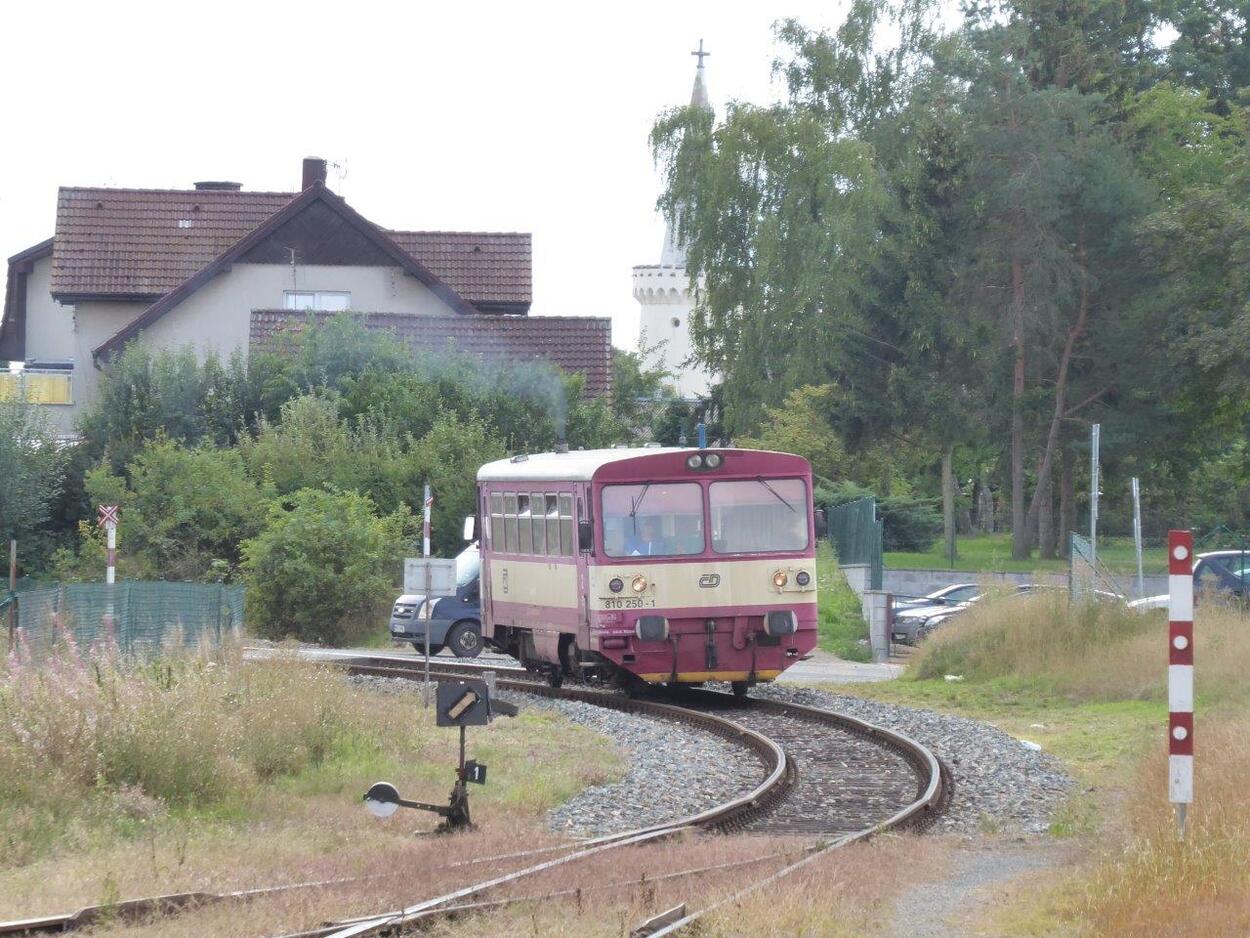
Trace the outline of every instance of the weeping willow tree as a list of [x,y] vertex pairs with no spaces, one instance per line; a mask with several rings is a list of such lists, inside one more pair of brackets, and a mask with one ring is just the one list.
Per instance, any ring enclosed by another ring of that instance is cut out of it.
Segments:
[[[727,430],[737,433],[755,426],[767,406],[777,406],[790,388],[828,383],[830,348],[848,330],[856,330],[854,299],[869,287],[864,259],[871,255],[878,232],[877,221],[886,193],[869,132],[883,117],[895,110],[925,37],[924,7],[891,8],[860,0],[836,34],[810,33],[791,20],[778,26],[776,35],[791,51],[791,61],[774,67],[786,86],[785,100],[767,107],[734,102],[719,124],[709,110],[690,106],[663,114],[653,129],[651,141],[667,183],[659,204],[687,248],[687,266],[695,278],[699,301],[690,322],[693,345],[701,363],[727,376],[725,395]],[[888,11],[904,40],[887,53],[874,52],[874,34]]]
[[[941,453],[948,539],[954,531],[953,445],[969,435],[967,365],[973,347],[966,318],[950,301],[960,203],[965,181],[962,127],[946,81],[931,65],[941,43],[930,26],[928,5],[858,2],[836,33],[812,33],[789,21],[777,28],[790,60],[774,66],[785,87],[784,99],[768,107],[734,103],[718,124],[707,110],[688,108],[667,113],[656,123],[651,140],[668,182],[660,203],[684,241],[700,300],[690,322],[697,356],[725,376],[726,422],[732,433],[753,432],[775,415],[789,390],[806,385],[831,388],[825,418],[851,446],[924,448]],[[888,28],[898,41],[883,52],[878,33]]]

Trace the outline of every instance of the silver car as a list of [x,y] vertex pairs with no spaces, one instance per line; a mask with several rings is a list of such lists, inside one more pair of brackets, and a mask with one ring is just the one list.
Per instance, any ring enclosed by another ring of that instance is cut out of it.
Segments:
[[932,593],[929,598],[940,600],[926,605],[906,606],[895,613],[891,633],[892,641],[915,645],[929,631],[943,620],[964,610],[981,597],[981,588],[975,584],[961,584]]

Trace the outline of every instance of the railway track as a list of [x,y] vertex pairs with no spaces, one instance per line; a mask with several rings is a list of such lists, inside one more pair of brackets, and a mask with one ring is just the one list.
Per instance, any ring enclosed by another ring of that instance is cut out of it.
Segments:
[[[333,923],[282,938],[339,938],[400,933],[431,919],[483,911],[535,897],[515,897],[482,902],[482,895],[613,850],[660,841],[686,832],[705,830],[817,835],[821,838],[800,852],[800,856],[746,891],[803,866],[832,849],[892,828],[926,825],[949,801],[950,779],[930,751],[902,735],[847,716],[799,705],[693,689],[663,693],[664,699],[632,699],[619,694],[576,687],[553,688],[523,669],[474,660],[436,659],[430,662],[431,679],[450,680],[494,671],[499,689],[589,703],[619,711],[683,722],[723,737],[751,754],[763,779],[749,793],[687,818],[544,851],[557,855],[403,908],[360,919]],[[315,884],[298,884],[217,895],[197,894],[152,897],[111,906],[108,914],[133,920],[229,901],[246,901],[275,891],[351,884],[351,879]],[[323,652],[311,657],[354,674],[417,681],[424,679],[424,657]],[[64,915],[0,924],[0,935],[29,935],[69,931],[97,920],[102,909],[88,908]],[[639,934],[674,935],[717,904]],[[724,866],[687,870],[680,875],[695,877]],[[268,657],[271,652],[250,650],[249,656]]]
[[[457,661],[445,669],[440,661],[439,669],[450,677],[487,670],[509,675],[497,682],[500,688],[556,698],[580,700],[622,711],[680,719],[724,735],[726,723],[745,738],[770,741],[774,754],[768,779],[748,797],[669,826],[661,825],[643,832],[646,840],[669,836],[692,827],[730,831],[827,835],[806,849],[799,858],[732,897],[654,929],[642,928],[637,934],[674,935],[720,905],[805,866],[830,851],[889,829],[926,825],[950,801],[950,779],[932,752],[904,735],[840,714],[800,705],[694,689],[673,691],[668,697],[680,705],[577,688],[552,688],[519,669],[485,668]],[[489,910],[511,902],[556,898],[555,894],[507,899],[494,903],[456,904],[467,898],[546,871],[552,864],[540,864],[371,920],[282,938],[355,938],[366,935],[399,934],[431,916]],[[352,673],[418,679],[425,659],[400,664],[360,657],[340,663]],[[562,865],[600,853],[605,837],[558,860]],[[607,844],[608,848],[642,842],[633,831]]]

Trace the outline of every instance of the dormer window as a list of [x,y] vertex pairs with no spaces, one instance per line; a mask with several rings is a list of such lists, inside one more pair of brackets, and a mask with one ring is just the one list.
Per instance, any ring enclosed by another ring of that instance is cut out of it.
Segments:
[[284,291],[284,308],[291,310],[344,311],[349,309],[351,304],[351,292],[315,291]]

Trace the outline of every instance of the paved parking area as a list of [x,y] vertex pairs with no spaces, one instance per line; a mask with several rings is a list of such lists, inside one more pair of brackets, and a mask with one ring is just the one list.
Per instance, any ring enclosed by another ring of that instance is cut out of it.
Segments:
[[903,672],[903,665],[896,663],[863,663],[844,660],[831,653],[817,650],[806,661],[801,661],[787,669],[778,679],[778,683],[857,683],[887,681],[896,678]]

